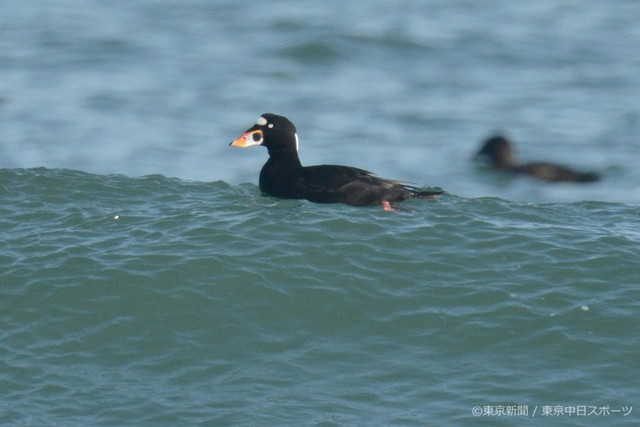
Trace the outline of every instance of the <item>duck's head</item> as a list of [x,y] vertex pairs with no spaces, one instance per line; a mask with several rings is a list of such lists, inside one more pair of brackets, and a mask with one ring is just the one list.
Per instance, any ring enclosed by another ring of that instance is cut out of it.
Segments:
[[269,113],[266,113],[261,115],[253,126],[245,131],[241,136],[228,145],[238,147],[264,146],[268,149],[270,154],[281,152],[298,152],[298,138],[295,126],[290,120],[283,116]]
[[496,135],[486,140],[480,151],[476,154],[475,159],[484,160],[493,166],[498,168],[505,167],[511,167],[515,166],[517,161],[513,147],[509,140],[502,136]]

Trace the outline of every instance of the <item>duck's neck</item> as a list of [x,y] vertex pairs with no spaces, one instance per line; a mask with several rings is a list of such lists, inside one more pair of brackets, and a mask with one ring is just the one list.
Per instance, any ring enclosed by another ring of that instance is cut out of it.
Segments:
[[511,169],[517,167],[517,160],[513,149],[509,145],[502,150],[500,150],[492,160],[494,167],[506,169]]
[[298,198],[296,187],[301,178],[303,173],[303,169],[296,151],[290,152],[280,152],[273,150],[269,150],[270,156],[260,172],[259,183],[262,192],[276,197],[287,198]]
[[266,165],[270,165],[279,169],[286,170],[297,170],[302,168],[301,162],[300,162],[297,150],[293,148],[288,147],[286,148],[268,148],[269,158]]

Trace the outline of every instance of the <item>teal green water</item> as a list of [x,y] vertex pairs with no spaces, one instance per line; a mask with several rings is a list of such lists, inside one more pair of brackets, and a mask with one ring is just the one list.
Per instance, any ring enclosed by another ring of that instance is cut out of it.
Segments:
[[[477,422],[489,425],[632,425],[638,422],[639,331],[640,223],[638,206],[603,202],[517,203],[495,198],[466,198],[450,195],[434,201],[405,202],[405,212],[262,198],[256,186],[184,181],[156,175],[136,178],[43,168],[0,170],[0,423],[6,425],[459,425]],[[633,408],[629,414],[543,417],[543,406]],[[526,405],[529,416],[472,416],[473,407]]]

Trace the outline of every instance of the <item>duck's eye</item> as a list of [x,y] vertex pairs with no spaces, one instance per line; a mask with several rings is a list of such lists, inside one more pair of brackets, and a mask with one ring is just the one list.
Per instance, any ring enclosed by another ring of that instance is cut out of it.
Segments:
[[273,123],[269,123],[268,126],[270,129],[274,127]]

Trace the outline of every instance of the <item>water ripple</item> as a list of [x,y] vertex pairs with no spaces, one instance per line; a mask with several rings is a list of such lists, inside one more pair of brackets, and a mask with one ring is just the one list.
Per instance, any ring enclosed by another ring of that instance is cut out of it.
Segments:
[[[449,195],[434,201],[410,201],[403,212],[278,200],[261,196],[254,185],[188,182],[157,176],[139,178],[89,175],[72,170],[0,170],[3,219],[1,350],[4,379],[3,401],[17,403],[1,420],[50,424],[58,421],[119,423],[125,417],[156,423],[241,421],[248,408],[262,404],[261,422],[297,421],[308,405],[332,409],[339,421],[357,422],[335,408],[354,408],[356,414],[411,424],[401,408],[429,400],[464,413],[473,400],[560,402],[568,395],[588,400],[634,389],[617,381],[634,366],[636,343],[627,336],[638,308],[638,245],[631,230],[638,225],[636,207],[608,203],[526,204],[492,198],[468,199]],[[272,401],[288,405],[288,416],[276,417]]]

